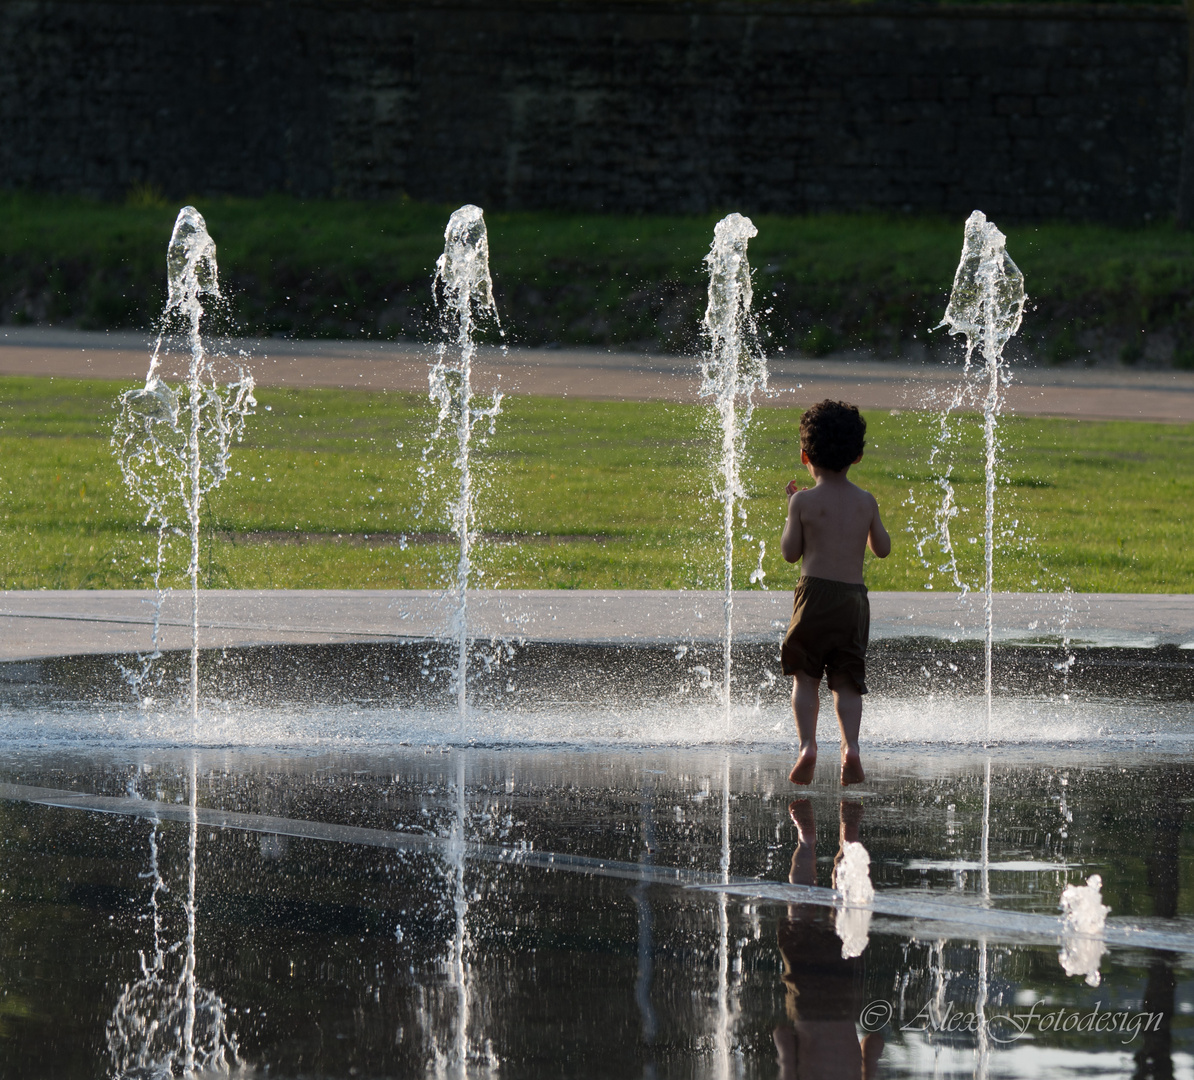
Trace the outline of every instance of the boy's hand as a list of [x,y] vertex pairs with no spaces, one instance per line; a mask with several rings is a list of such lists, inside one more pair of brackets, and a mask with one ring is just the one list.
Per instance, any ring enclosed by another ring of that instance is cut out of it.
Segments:
[[802,490],[799,486],[799,480],[793,479],[788,482],[786,488],[786,492],[789,497]]

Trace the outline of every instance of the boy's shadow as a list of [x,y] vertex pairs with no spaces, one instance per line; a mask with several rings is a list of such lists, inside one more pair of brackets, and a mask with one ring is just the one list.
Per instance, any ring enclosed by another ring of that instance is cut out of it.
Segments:
[[[863,963],[861,957],[842,959],[842,942],[835,929],[832,909],[811,905],[789,904],[786,918],[780,921],[778,941],[782,959],[788,1024],[778,1024],[773,1033],[778,1059],[780,1080],[868,1080],[876,1076],[884,1041],[880,1033],[869,1033],[859,1042],[855,1025],[863,1004]],[[802,798],[791,803],[788,810],[798,832],[798,844],[793,854],[789,879],[792,884],[816,885],[815,820],[811,801]],[[863,809],[859,802],[842,800],[839,815],[839,848],[835,859],[834,880],[846,841],[857,842]]]

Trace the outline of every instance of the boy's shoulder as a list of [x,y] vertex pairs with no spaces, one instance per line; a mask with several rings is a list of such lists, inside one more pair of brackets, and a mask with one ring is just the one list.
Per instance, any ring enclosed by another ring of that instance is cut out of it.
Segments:
[[868,502],[877,505],[877,500],[873,493],[866,489],[865,489],[858,485],[851,483],[851,485],[859,495],[862,498]]
[[871,492],[848,480],[843,484],[824,484],[805,489],[797,493],[797,497],[803,497],[801,501],[813,502],[830,501],[841,503],[864,503],[877,506],[877,500]]

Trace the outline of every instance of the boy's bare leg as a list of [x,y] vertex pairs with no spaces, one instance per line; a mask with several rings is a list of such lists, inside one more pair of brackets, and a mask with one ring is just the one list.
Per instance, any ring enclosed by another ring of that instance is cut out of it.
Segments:
[[860,834],[860,825],[863,814],[863,804],[852,799],[841,799],[839,805],[839,848],[834,857],[833,884],[837,888],[837,874],[840,863],[843,858],[846,844],[859,842]]
[[799,1053],[797,1039],[795,1032],[792,1028],[785,1025],[777,1025],[772,1033],[777,1052],[777,1061],[779,1072],[779,1080],[797,1080],[798,1075]]
[[816,837],[815,818],[811,802],[805,798],[792,801],[789,805],[789,814],[798,832],[798,843],[793,853],[789,877],[790,884],[816,885],[816,856],[815,851]]
[[803,672],[794,677],[792,700],[793,710],[800,743],[800,750],[798,758],[790,773],[790,782],[801,785],[810,784],[814,776],[817,753],[816,734],[820,703],[819,699],[820,679]]
[[881,1033],[875,1031],[865,1036],[861,1041],[862,1061],[862,1080],[871,1080],[878,1076],[879,1060],[885,1046],[885,1041]]
[[862,698],[856,688],[845,679],[841,679],[841,685],[833,689],[834,702],[841,735],[841,785],[846,786],[863,782],[865,777],[861,762],[858,741],[861,722]]
[[844,798],[839,801],[839,846],[843,847],[847,843],[858,843],[860,838],[860,826],[864,811],[863,804],[852,798],[848,799]]

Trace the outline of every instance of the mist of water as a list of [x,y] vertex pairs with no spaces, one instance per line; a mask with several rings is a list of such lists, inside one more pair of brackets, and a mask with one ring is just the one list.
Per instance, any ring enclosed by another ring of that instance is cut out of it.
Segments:
[[[1021,324],[1025,299],[1023,275],[1006,252],[1006,237],[980,211],[973,212],[965,224],[964,244],[950,299],[941,325],[948,327],[951,334],[964,335],[967,340],[963,381],[970,375],[975,350],[983,357],[983,379],[986,391],[982,402],[985,452],[984,605],[986,628],[986,690],[988,701],[988,730],[991,710],[992,669],[995,489],[998,448],[997,421],[1003,403],[1002,388],[1007,380],[1002,351]],[[957,577],[948,523],[957,510],[947,475],[938,520],[939,534]],[[963,391],[961,387],[954,406],[959,405]]]
[[487,232],[481,208],[466,204],[451,215],[445,233],[445,248],[437,263],[433,294],[440,309],[444,336],[429,374],[429,394],[438,411],[434,442],[449,428],[455,428],[456,442],[453,463],[458,475],[457,489],[449,505],[450,526],[459,546],[453,589],[455,603],[453,634],[457,647],[455,686],[461,718],[467,712],[468,634],[468,590],[472,568],[472,551],[475,538],[475,497],[472,446],[476,424],[486,422],[492,435],[503,396],[496,391],[487,403],[475,403],[472,385],[472,365],[476,352],[475,338],[479,325],[487,320],[499,325],[490,274]]
[[[192,646],[190,676],[190,700],[192,719],[198,715],[199,584],[201,507],[204,496],[220,486],[228,474],[231,446],[242,437],[246,419],[255,409],[254,382],[241,357],[224,365],[235,376],[222,384],[199,331],[205,303],[219,299],[216,247],[199,212],[187,205],[178,214],[167,250],[168,297],[144,386],[121,394],[112,442],[128,492],[144,509],[143,525],[156,527],[155,594],[153,633],[150,652],[138,657],[139,668],[125,672],[139,697],[148,682],[154,660],[158,658],[163,572],[172,536],[189,536],[190,556],[187,568],[192,594]],[[173,388],[160,373],[171,330],[180,326],[190,355],[186,381]]]
[[727,713],[730,707],[733,598],[732,581],[735,520],[746,520],[741,501],[745,494],[740,477],[744,436],[754,408],[753,394],[767,388],[767,362],[759,344],[756,322],[751,310],[753,291],[746,245],[758,233],[751,220],[735,212],[716,224],[713,244],[705,259],[709,272],[708,301],[703,323],[708,345],[701,362],[700,396],[711,398],[721,427],[721,453],[716,497],[722,504],[724,577],[723,695]]

